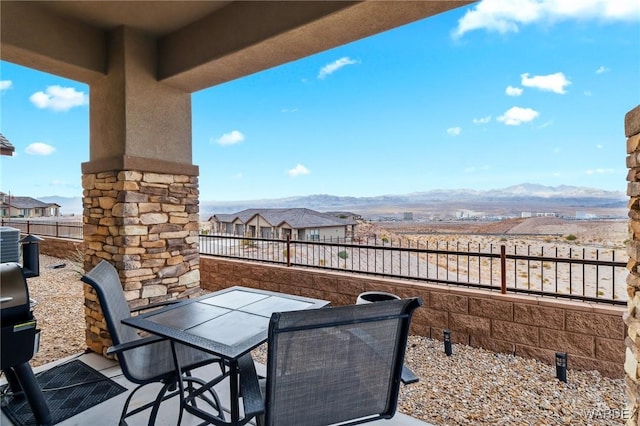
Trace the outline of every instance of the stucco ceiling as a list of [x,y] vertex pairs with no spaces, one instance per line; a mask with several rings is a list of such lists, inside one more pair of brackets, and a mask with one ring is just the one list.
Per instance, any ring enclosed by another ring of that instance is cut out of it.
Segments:
[[0,59],[90,84],[106,75],[113,50],[113,33],[124,28],[150,38],[156,59],[155,75],[158,81],[186,92],[200,90],[295,60],[470,3],[464,0],[376,1],[73,1],[23,1],[1,0],[0,5]]
[[34,4],[57,15],[80,21],[92,26],[105,30],[109,30],[122,25],[137,29],[156,36],[160,36],[175,31],[216,11],[228,5],[232,1],[35,1]]

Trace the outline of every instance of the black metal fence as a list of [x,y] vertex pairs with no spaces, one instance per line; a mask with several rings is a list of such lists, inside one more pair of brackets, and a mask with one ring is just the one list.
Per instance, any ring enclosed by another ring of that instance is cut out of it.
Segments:
[[401,240],[396,245],[385,239],[376,239],[355,243],[343,240],[309,241],[270,239],[225,235],[200,235],[200,253],[216,256],[331,270],[481,288],[499,291],[558,297],[620,305],[626,304],[626,277],[628,273],[625,252],[621,250],[573,246],[569,244],[547,245],[495,245],[438,243],[430,245]]
[[1,220],[1,226],[9,226],[18,229],[23,233],[28,234],[33,234],[41,236],[51,236],[60,238],[83,239],[83,224],[76,221],[68,221],[38,220],[4,219]]
[[[200,236],[200,253],[215,256],[363,274],[488,289],[504,293],[511,292],[566,298],[619,305],[626,304],[627,255],[625,251],[608,248],[590,248],[567,244],[510,245],[500,244],[466,244],[443,242],[421,244],[402,239],[396,242],[383,238],[373,238],[356,242],[344,238],[308,241],[259,238],[242,236],[213,234]],[[20,229],[22,233],[63,238],[82,239],[82,224],[75,222],[3,219],[0,224]]]

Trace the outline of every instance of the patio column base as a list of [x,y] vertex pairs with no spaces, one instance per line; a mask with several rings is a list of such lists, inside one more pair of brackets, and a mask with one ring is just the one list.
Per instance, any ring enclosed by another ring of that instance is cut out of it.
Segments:
[[[199,196],[197,176],[128,170],[91,173],[83,174],[83,198],[84,268],[88,271],[102,259],[109,261],[118,269],[125,297],[131,308],[178,298],[184,298],[198,293],[200,289],[199,248]],[[85,285],[85,308],[87,345],[90,349],[104,355],[111,342],[100,306],[93,290]]]

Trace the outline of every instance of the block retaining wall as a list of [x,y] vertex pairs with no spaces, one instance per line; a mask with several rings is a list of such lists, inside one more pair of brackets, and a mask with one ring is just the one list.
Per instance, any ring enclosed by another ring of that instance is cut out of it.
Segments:
[[[556,350],[569,353],[569,368],[601,371],[604,376],[622,378],[624,373],[626,327],[622,317],[627,308],[522,295],[506,294],[456,287],[355,275],[351,274],[266,264],[200,256],[201,287],[211,291],[237,285],[301,295],[329,300],[334,305],[353,304],[360,293],[367,291],[385,291],[404,297],[421,297],[425,305],[414,314],[411,333],[441,339],[445,328],[451,329],[453,341],[491,350],[540,360],[549,364],[553,364]],[[73,253],[80,242],[71,240],[48,238],[41,243],[41,253],[65,258],[64,253]]]
[[385,291],[404,297],[421,297],[425,305],[414,313],[411,333],[441,339],[445,328],[451,330],[452,341],[499,352],[509,353],[554,364],[556,352],[568,352],[568,368],[587,370],[598,370],[605,376],[619,378],[624,377],[625,343],[626,329],[622,316],[626,308],[513,294],[504,295],[494,292],[349,274],[249,262],[200,256],[201,284],[203,288],[213,291],[236,285],[258,288],[330,300],[333,305],[353,304],[360,293],[366,291]]

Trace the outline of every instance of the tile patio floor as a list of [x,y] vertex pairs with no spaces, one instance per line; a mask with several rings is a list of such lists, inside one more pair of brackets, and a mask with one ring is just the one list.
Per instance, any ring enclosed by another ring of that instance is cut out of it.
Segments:
[[[126,398],[130,392],[125,392],[58,424],[60,426],[111,426],[116,425]],[[96,370],[131,390],[136,386],[127,381],[122,374],[117,362],[106,359],[96,354],[90,353],[79,356],[79,359]],[[177,400],[174,398],[162,404],[156,425],[161,426],[175,426],[177,422]],[[428,426],[428,424],[405,415],[398,413],[392,419],[373,422],[367,424],[381,426]],[[147,385],[143,391],[139,392],[131,403],[132,407],[150,400],[158,389],[155,385]],[[142,426],[147,424],[148,410],[126,420],[130,426]],[[184,414],[182,424],[186,426],[198,425],[202,421],[188,414]],[[228,392],[223,391],[227,388],[222,384],[215,387],[224,405],[226,399],[228,407]],[[48,364],[34,369],[35,374],[67,360],[61,360],[55,363]],[[9,419],[1,412],[0,417],[0,425],[5,426],[13,425]],[[204,377],[212,377],[204,370],[200,376]],[[204,369],[217,367],[203,367]],[[0,384],[5,384],[4,379]]]

